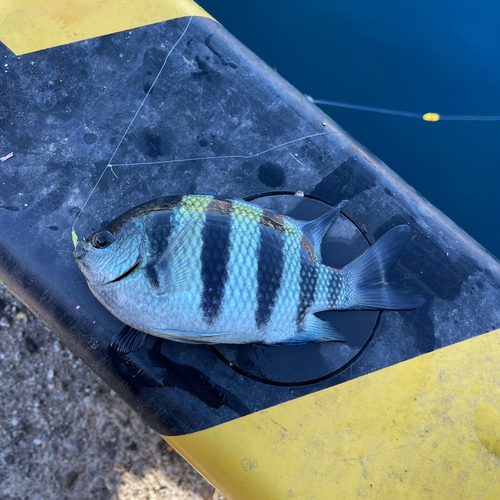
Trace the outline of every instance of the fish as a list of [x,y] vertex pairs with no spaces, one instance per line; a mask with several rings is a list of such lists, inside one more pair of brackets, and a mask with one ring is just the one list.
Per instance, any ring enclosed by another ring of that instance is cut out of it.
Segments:
[[411,229],[406,225],[395,226],[360,256],[339,270],[322,264],[320,247],[322,239],[347,202],[342,202],[317,219],[310,221],[299,220],[241,199],[209,195],[184,195],[159,198],[133,208],[78,243],[74,252],[74,258],[91,291],[101,304],[130,328],[122,337],[113,339],[114,345],[142,345],[147,334],[184,343],[227,344],[259,343],[268,345],[334,341],[346,341],[345,337],[328,322],[318,318],[315,313],[326,310],[405,310],[420,307],[425,300],[415,290],[387,282],[387,276],[396,264],[407,243]]

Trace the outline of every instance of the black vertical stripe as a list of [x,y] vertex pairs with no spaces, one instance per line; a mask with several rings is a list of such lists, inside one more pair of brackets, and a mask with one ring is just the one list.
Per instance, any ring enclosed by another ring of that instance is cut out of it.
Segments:
[[330,308],[334,308],[336,302],[338,298],[339,287],[340,283],[338,274],[334,271],[330,271],[330,275],[328,284],[329,304]]
[[284,262],[284,255],[283,251],[285,235],[262,223],[259,225],[260,231],[260,242],[258,254],[257,285],[257,308],[255,314],[256,322],[259,329],[269,322],[280,288]]
[[203,318],[207,324],[213,324],[215,319],[219,313],[225,291],[225,286],[228,276],[227,266],[229,261],[230,253],[230,242],[231,216],[215,211],[207,211],[205,224],[202,230],[201,273],[203,283],[202,302]]
[[165,251],[168,245],[168,239],[172,229],[171,218],[174,210],[164,210],[162,211],[155,212],[148,217],[147,222],[146,234],[148,238],[149,250],[149,254],[151,258],[150,265],[147,266],[146,271],[146,276],[153,287],[159,287],[159,280],[156,265],[156,263],[161,257]]
[[300,276],[299,274],[300,291],[299,302],[297,308],[296,323],[298,329],[301,329],[303,322],[308,311],[314,302],[316,286],[318,277],[318,266],[314,263],[313,263],[310,255],[305,247],[301,245],[300,264]]
[[146,232],[149,238],[149,243],[152,255],[156,260],[160,257],[166,249],[168,245],[168,239],[172,229],[171,218],[173,214],[173,210],[157,211],[149,217],[147,230]]

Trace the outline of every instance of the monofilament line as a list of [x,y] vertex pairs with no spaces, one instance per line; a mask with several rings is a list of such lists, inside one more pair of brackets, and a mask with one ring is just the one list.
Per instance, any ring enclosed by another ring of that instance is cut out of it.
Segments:
[[421,119],[428,122],[435,122],[444,120],[451,121],[500,121],[500,115],[443,115],[436,113],[418,113],[381,108],[366,106],[352,104],[320,99],[316,99],[310,96],[306,96],[312,103],[351,109],[378,113],[412,118]]
[[280,148],[315,137],[322,136],[333,133],[329,131],[327,132],[322,132],[308,135],[276,145],[256,153],[250,153],[246,155],[229,155],[213,156],[197,157],[166,160],[151,162],[130,163],[124,164],[113,164],[114,167],[142,166],[149,165],[165,164],[203,160],[235,159],[250,159]]
[[73,224],[73,232],[75,232],[74,228],[85,207],[92,196],[105,173],[108,168],[112,169],[111,163],[118,150],[140,111],[146,100],[152,91],[153,88],[161,74],[169,58],[173,51],[182,39],[187,31],[197,10],[197,8],[191,16],[183,32],[167,54],[159,71],[153,82],[133,117],[114,151],[110,158],[110,159],[90,193],[84,204],[78,214]]

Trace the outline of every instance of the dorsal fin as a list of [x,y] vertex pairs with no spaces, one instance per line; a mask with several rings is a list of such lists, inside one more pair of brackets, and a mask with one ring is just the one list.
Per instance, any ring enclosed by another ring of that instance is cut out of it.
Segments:
[[336,206],[317,219],[310,221],[302,221],[302,232],[309,240],[313,246],[316,262],[321,263],[321,243],[324,236],[339,214],[341,209],[347,204],[347,200],[343,200]]

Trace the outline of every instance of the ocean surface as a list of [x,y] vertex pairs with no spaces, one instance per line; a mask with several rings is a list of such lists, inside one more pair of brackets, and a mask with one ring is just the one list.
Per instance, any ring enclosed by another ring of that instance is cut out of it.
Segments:
[[[220,22],[233,34],[299,90],[315,98],[418,113],[435,112],[445,115],[500,115],[500,2],[452,0],[433,1],[357,0],[301,2],[294,0],[254,0],[243,2],[224,0],[198,0],[199,4]],[[494,255],[500,259],[500,121],[440,121],[432,123],[418,119],[324,106],[320,106],[328,115]]]

